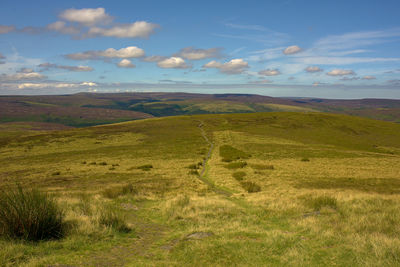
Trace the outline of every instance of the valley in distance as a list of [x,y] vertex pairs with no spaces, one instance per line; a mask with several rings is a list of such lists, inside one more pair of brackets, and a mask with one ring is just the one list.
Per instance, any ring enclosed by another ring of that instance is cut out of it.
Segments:
[[400,266],[400,100],[380,99],[340,100],[312,98],[279,98],[245,94],[131,93],[81,93],[72,95],[24,96],[0,96],[0,235],[0,266],[334,266]]

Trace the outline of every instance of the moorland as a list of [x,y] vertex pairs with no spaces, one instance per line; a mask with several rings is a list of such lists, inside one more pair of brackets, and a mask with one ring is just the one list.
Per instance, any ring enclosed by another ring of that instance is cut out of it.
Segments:
[[[399,100],[347,100],[278,99],[249,95],[190,95],[190,99],[184,99],[185,94],[140,96],[150,100],[126,100],[140,95],[79,94],[70,96],[1,97],[1,101],[7,101],[19,111],[22,105],[30,115],[30,109],[38,107],[37,116],[3,113],[0,128],[0,184],[3,196],[17,188],[29,193],[33,187],[53,200],[62,212],[62,231],[60,235],[38,240],[4,237],[0,238],[0,266],[286,266],[400,266],[400,125],[396,116]],[[63,112],[76,109],[76,114]]]

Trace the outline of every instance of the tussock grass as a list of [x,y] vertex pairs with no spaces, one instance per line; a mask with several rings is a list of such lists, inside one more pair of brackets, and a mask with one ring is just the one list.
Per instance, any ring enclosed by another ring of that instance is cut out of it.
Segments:
[[243,168],[247,166],[247,162],[243,161],[238,161],[240,162],[232,162],[223,166],[226,168],[229,169],[236,169]]
[[150,171],[153,167],[153,165],[151,164],[144,164],[146,165],[142,165],[135,168],[138,169],[139,169],[143,171]]
[[219,152],[223,162],[230,162],[241,159],[247,159],[251,156],[250,155],[244,152],[229,145],[223,145],[219,147]]
[[4,236],[11,239],[19,239],[31,241],[36,241],[52,239],[58,239],[63,237],[65,231],[64,212],[58,205],[55,199],[46,193],[41,192],[35,189],[24,189],[19,185],[15,188],[9,188],[0,192],[0,235]]
[[102,192],[102,195],[107,198],[112,199],[114,199],[120,196],[129,194],[134,195],[138,193],[136,188],[131,184],[125,184],[127,185],[120,186],[116,186],[104,189]]
[[125,217],[121,211],[115,209],[115,207],[109,206],[104,206],[99,210],[98,223],[103,226],[110,228],[119,232],[127,233],[131,231],[132,229],[127,225]]
[[239,181],[242,181],[246,175],[246,172],[240,171],[236,171],[238,172],[234,172],[232,175],[232,177]]
[[305,204],[309,207],[313,208],[315,211],[319,211],[323,208],[326,208],[337,209],[337,199],[334,197],[324,195],[324,196],[313,197],[309,197],[305,199]]
[[273,170],[275,169],[273,165],[269,165],[257,164],[253,164],[249,165],[252,166],[250,167],[256,170]]
[[252,193],[259,192],[261,191],[261,187],[257,184],[253,182],[248,181],[244,181],[240,183],[244,190],[245,189],[248,193]]

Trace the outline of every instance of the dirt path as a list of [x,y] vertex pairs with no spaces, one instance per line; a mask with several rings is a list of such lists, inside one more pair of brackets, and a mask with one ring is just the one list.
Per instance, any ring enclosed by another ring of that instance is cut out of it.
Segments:
[[202,169],[199,175],[199,179],[206,184],[215,192],[222,195],[226,196],[230,196],[233,194],[232,193],[224,189],[220,188],[217,187],[213,182],[208,179],[206,169],[207,171],[207,164],[209,160],[211,157],[214,146],[214,144],[209,140],[203,127],[204,126],[202,121],[199,121],[198,129],[199,128],[200,129],[202,136],[209,146],[209,149],[207,154],[203,161],[202,168]]

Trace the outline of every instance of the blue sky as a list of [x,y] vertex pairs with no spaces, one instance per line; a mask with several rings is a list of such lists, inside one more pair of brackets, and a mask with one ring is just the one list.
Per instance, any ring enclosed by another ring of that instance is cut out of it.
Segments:
[[180,91],[202,93],[254,93],[273,96],[318,97],[333,98],[400,98],[400,1],[177,1],[16,1],[2,0],[0,6],[0,94],[65,94],[83,91],[112,92],[139,91]]

